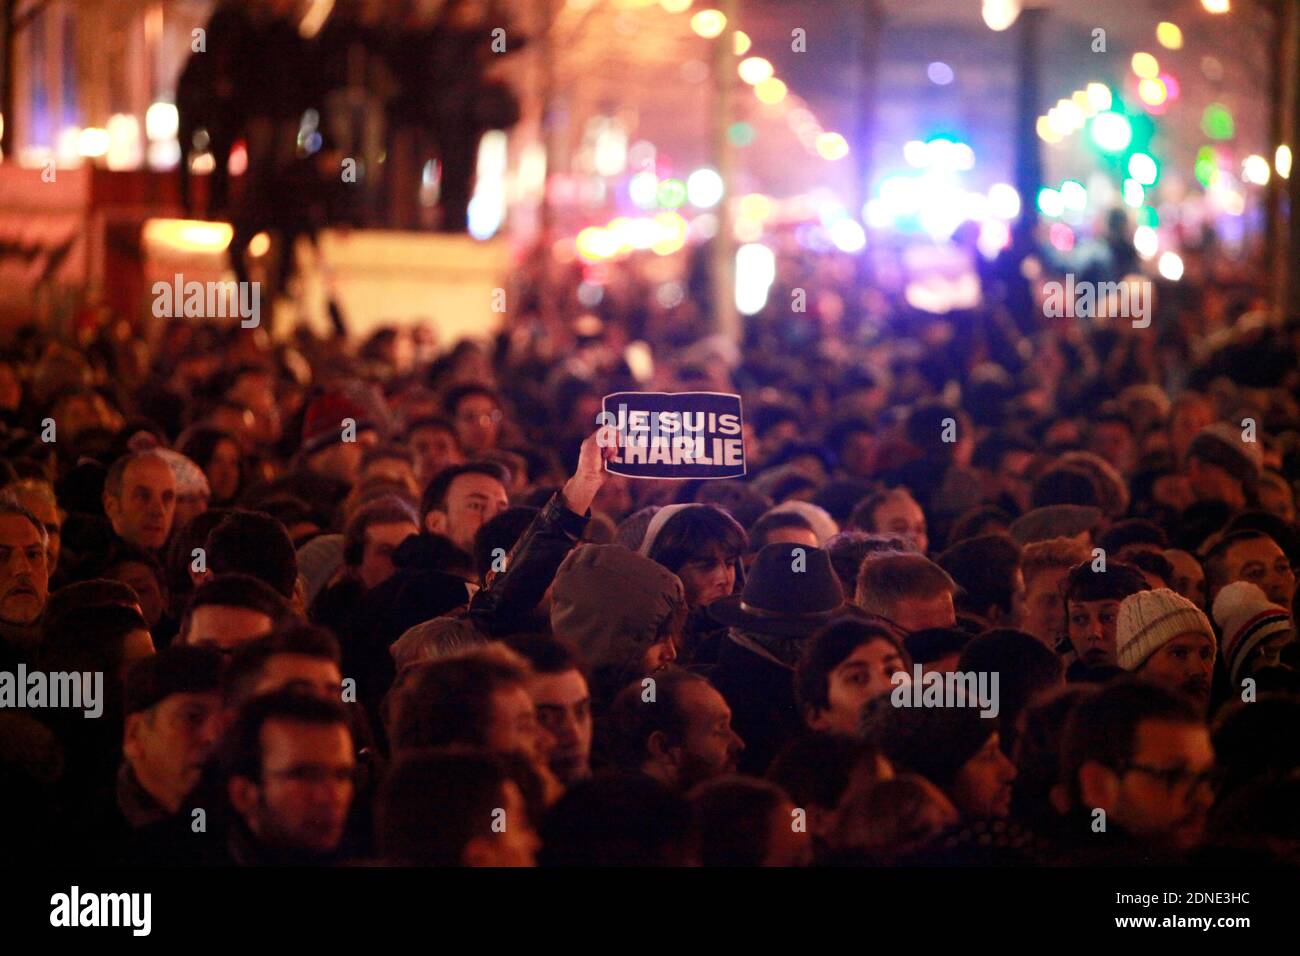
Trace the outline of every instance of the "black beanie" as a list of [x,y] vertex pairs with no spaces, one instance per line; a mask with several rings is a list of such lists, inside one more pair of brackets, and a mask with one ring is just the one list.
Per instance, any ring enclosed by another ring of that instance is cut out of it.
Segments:
[[128,715],[149,709],[172,694],[212,692],[220,688],[223,657],[217,649],[205,646],[177,645],[140,660],[129,669],[125,685],[125,713]]

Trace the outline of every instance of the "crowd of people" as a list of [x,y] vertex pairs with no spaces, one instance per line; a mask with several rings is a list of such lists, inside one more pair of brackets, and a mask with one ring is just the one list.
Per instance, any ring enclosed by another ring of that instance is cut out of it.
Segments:
[[[939,316],[915,312],[864,280],[855,257],[783,253],[769,301],[737,344],[711,336],[694,281],[650,281],[637,258],[593,272],[540,255],[519,268],[509,326],[491,341],[440,346],[430,329],[385,329],[362,343],[175,319],[149,334],[120,319],[71,342],[30,326],[16,332],[0,359],[0,673],[99,675],[102,713],[68,707],[0,706],[0,797],[10,850],[76,863],[481,865],[840,865],[1002,863],[1300,862],[1300,679],[1295,631],[1295,481],[1300,472],[1300,321],[1272,322],[1249,293],[1208,282],[1193,295],[1164,295],[1149,328],[1123,320],[1051,318],[1000,304]],[[745,479],[659,482],[610,474],[597,422],[603,394],[630,390],[729,392],[744,398]]]

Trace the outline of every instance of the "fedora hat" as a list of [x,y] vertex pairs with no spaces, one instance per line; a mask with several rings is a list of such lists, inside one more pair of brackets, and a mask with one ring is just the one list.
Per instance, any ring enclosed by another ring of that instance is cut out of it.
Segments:
[[742,593],[717,600],[708,606],[708,615],[719,623],[744,630],[793,637],[806,637],[844,608],[844,594],[827,551],[788,543],[772,543],[760,550],[750,570]]

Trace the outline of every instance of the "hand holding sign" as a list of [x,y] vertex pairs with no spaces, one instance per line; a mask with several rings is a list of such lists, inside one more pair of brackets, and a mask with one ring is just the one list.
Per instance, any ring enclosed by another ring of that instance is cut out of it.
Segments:
[[573,475],[564,486],[562,493],[567,506],[577,514],[585,514],[605,480],[606,474],[604,463],[617,454],[615,430],[607,426],[601,426],[584,440],[580,449],[578,464]]
[[674,393],[624,393],[605,396],[599,421],[603,427],[601,441],[607,441],[612,434],[615,454],[604,462],[607,471],[631,477],[666,479],[704,479],[740,477],[746,473],[742,431],[741,401],[738,395],[704,392]]

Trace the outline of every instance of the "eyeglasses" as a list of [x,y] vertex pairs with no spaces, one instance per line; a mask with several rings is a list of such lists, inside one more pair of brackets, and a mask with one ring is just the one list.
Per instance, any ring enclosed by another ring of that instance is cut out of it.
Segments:
[[360,774],[358,766],[344,767],[328,767],[316,765],[302,765],[275,771],[267,771],[264,775],[270,778],[284,780],[297,784],[315,786],[325,783],[341,784],[355,784]]
[[1166,789],[1172,791],[1177,789],[1194,790],[1202,786],[1216,787],[1222,775],[1215,769],[1203,771],[1194,771],[1181,767],[1165,768],[1136,763],[1127,763],[1118,768],[1121,774],[1128,771],[1137,771],[1156,778],[1163,784]]

